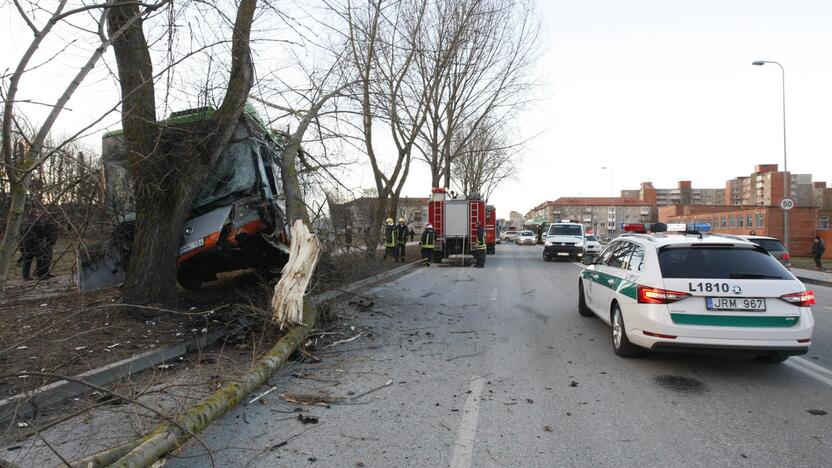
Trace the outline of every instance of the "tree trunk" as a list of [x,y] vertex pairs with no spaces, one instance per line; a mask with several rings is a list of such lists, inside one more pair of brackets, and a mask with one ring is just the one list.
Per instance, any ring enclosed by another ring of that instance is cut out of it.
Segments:
[[[176,264],[185,218],[198,188],[227,145],[239,120],[252,83],[249,37],[257,0],[242,0],[238,7],[232,46],[232,63],[228,89],[216,116],[211,154],[207,157],[190,154],[164,154],[156,151],[160,133],[156,122],[152,64],[148,46],[140,22],[134,23],[114,44],[123,100],[122,118],[125,141],[129,150],[131,174],[136,186],[136,222],[127,276],[123,289],[125,302],[138,304],[155,303],[170,307],[178,306],[178,294],[176,286]],[[139,6],[131,0],[119,0],[119,6],[110,11],[109,31],[117,29]]]
[[366,241],[367,257],[372,259],[376,257],[381,238],[381,228],[384,220],[384,216],[386,205],[386,197],[379,195],[374,204],[371,211],[371,215],[367,225],[368,231]]
[[4,288],[13,262],[12,258],[19,241],[21,227],[24,215],[25,204],[27,196],[26,184],[29,179],[29,175],[27,175],[24,182],[17,182],[11,181],[10,185],[11,199],[7,217],[5,230],[2,242],[0,242],[0,288]]

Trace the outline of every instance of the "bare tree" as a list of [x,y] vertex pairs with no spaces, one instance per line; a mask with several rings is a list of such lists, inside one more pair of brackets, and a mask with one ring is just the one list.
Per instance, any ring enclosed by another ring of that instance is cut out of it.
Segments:
[[[33,39],[19,60],[15,69],[8,78],[8,83],[5,90],[2,129],[2,158],[11,193],[11,199],[3,238],[0,244],[0,296],[5,288],[13,253],[17,245],[27,197],[27,187],[32,179],[33,171],[53,155],[54,151],[45,151],[44,144],[55,123],[69,100],[114,40],[119,40],[131,26],[140,20],[141,16],[160,7],[171,0],[163,0],[149,5],[134,3],[135,8],[131,14],[124,17],[121,26],[110,30],[109,38],[105,33],[105,20],[116,0],[108,0],[104,3],[95,3],[66,10],[68,0],[61,0],[48,15],[42,26],[37,26],[38,18],[27,13],[20,1],[14,0],[14,4],[19,14],[33,34]],[[76,16],[95,11],[100,12],[97,22],[98,44],[55,102],[49,105],[50,111],[32,138],[26,141],[20,158],[14,158],[13,134],[17,125],[16,102],[24,74],[31,70],[30,62],[56,25],[67,21]],[[33,11],[44,11],[35,3]]]
[[151,54],[141,21],[128,22],[140,6],[131,0],[115,0],[116,7],[111,10],[108,18],[110,35],[119,30],[127,30],[121,38],[113,40],[122,95],[122,121],[131,174],[136,192],[136,226],[124,290],[124,301],[137,304],[156,303],[171,306],[178,304],[176,284],[176,258],[186,214],[195,193],[225,148],[243,111],[253,80],[249,39],[258,0],[241,0],[237,8],[232,38],[231,67],[224,99],[203,138],[211,149],[207,155],[197,151],[184,154],[159,151],[160,130],[157,123]]
[[[421,132],[419,146],[422,158],[430,167],[433,186],[451,187],[453,160],[462,155],[456,151],[467,147],[467,140],[475,137],[485,124],[492,130],[500,130],[501,125],[507,125],[528,98],[528,93],[534,86],[531,70],[540,49],[540,29],[530,2],[513,0],[442,0],[435,3],[433,34],[425,36],[426,44],[421,48],[420,73],[430,79],[439,75],[440,91],[432,95],[429,103],[428,120]],[[442,60],[440,52],[445,47],[452,59]]]
[[[368,222],[367,251],[369,256],[374,257],[381,233],[379,228],[385,216],[395,216],[397,202],[408,175],[416,142],[427,119],[427,105],[438,88],[437,83],[417,73],[421,36],[426,33],[426,12],[429,3],[425,0],[409,0],[385,2],[381,0],[369,0],[364,5],[356,7],[349,0],[338,12],[346,23],[347,33],[346,39],[350,53],[350,64],[355,70],[357,82],[354,93],[361,119],[360,129],[366,155],[374,177],[377,199]],[[394,153],[392,158],[384,158],[378,149],[379,141],[385,136],[376,134],[376,123],[387,126]]]
[[477,193],[487,200],[499,185],[516,174],[520,155],[517,148],[505,145],[506,134],[493,122],[486,121],[479,124],[477,129],[463,132],[466,138],[459,138],[454,141],[452,150],[455,155],[452,161],[451,174],[453,182],[466,197]]

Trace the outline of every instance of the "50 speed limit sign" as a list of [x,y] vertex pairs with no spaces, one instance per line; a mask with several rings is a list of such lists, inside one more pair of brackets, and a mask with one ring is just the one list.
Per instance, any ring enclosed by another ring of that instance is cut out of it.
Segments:
[[783,210],[788,211],[792,210],[795,206],[795,201],[793,198],[789,197],[784,197],[780,199],[779,205]]

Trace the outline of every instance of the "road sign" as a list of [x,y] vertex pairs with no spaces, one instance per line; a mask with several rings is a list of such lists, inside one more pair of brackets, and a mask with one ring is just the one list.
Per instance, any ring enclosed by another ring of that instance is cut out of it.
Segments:
[[793,198],[789,197],[784,197],[780,199],[779,206],[785,211],[789,211],[795,208],[795,201]]

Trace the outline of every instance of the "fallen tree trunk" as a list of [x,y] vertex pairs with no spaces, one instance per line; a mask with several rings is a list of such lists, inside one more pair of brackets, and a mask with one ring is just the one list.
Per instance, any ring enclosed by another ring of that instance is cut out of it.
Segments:
[[316,236],[310,232],[304,222],[298,219],[291,228],[291,236],[290,257],[282,272],[280,280],[275,286],[271,304],[274,319],[281,329],[289,325],[300,324],[303,320],[303,298],[310,282],[319,258],[321,248]]
[[303,325],[296,326],[280,339],[274,347],[248,372],[238,381],[226,385],[179,416],[175,420],[181,428],[167,424],[160,425],[144,437],[116,448],[106,450],[73,463],[74,466],[88,468],[108,466],[125,467],[147,467],[169,452],[180,447],[194,435],[200,432],[213,422],[233,408],[248,395],[255,391],[284,364],[313,328],[316,320],[316,312],[313,304],[308,300],[304,302]]
[[316,324],[316,310],[314,304],[305,298],[305,292],[319,256],[320,246],[316,236],[310,233],[302,221],[297,221],[292,228],[292,242],[289,261],[277,286],[272,301],[273,312],[281,324],[297,323],[255,366],[238,380],[224,386],[210,396],[180,415],[174,420],[176,425],[164,423],[158,426],[146,436],[121,446],[103,451],[78,461],[73,466],[88,468],[112,465],[118,467],[144,467],[150,465],[169,452],[176,449],[230,410],[259,387],[284,364]]

